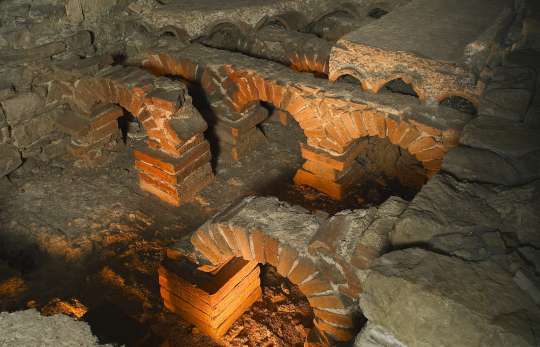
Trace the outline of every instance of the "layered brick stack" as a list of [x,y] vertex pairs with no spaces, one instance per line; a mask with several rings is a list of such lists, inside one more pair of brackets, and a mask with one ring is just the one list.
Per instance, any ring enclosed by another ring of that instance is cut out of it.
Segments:
[[331,344],[336,341],[348,341],[355,335],[355,319],[359,313],[357,304],[362,291],[361,279],[363,271],[368,268],[372,260],[379,256],[388,246],[388,234],[393,228],[396,219],[407,205],[404,201],[394,198],[389,200],[377,209],[346,211],[331,218],[313,214],[300,207],[287,205],[274,198],[251,197],[215,216],[192,235],[191,242],[195,250],[213,264],[221,264],[226,262],[232,257],[240,257],[244,259],[274,266],[280,274],[294,283],[307,298],[314,311],[316,327],[323,339],[322,343]]
[[90,114],[83,114],[68,110],[66,112],[59,114],[56,118],[57,127],[71,137],[71,141],[68,145],[68,151],[74,156],[87,159],[91,159],[102,146],[113,138],[118,138],[121,134],[117,119],[123,115],[123,111],[121,107],[113,104],[98,104],[91,108]]
[[257,103],[253,103],[241,113],[238,113],[237,117],[225,117],[224,114],[231,113],[227,108],[219,112],[216,123],[214,125],[213,132],[218,142],[219,155],[227,159],[236,160],[240,160],[252,151],[259,145],[265,141],[265,137],[257,125],[263,121],[268,117],[268,111]]
[[[471,116],[446,108],[433,108],[417,104],[414,100],[394,96],[374,95],[362,92],[353,86],[338,85],[304,74],[300,74],[278,64],[196,45],[192,45],[175,51],[170,47],[146,55],[143,65],[159,74],[173,74],[201,84],[215,113],[234,122],[255,103],[262,101],[287,112],[297,121],[307,137],[307,145],[303,147],[302,153],[307,162],[294,178],[296,183],[309,185],[339,199],[359,176],[355,174],[357,166],[354,162],[358,152],[358,139],[368,136],[387,138],[393,143],[410,152],[422,163],[429,176],[438,171],[445,153],[457,144],[462,128]],[[251,121],[254,125],[259,120],[254,117]]]
[[[94,140],[102,136],[101,129],[105,132],[113,127],[113,116],[120,115],[120,109],[112,113],[104,111],[112,104],[118,104],[140,120],[148,136],[146,145],[139,145],[135,151],[136,167],[139,171],[140,188],[151,193],[168,203],[175,205],[188,201],[199,191],[214,179],[210,164],[209,146],[202,133],[207,129],[207,124],[192,104],[186,88],[182,83],[163,78],[157,78],[145,71],[137,68],[116,66],[107,68],[97,73],[95,77],[82,79],[75,82],[72,94],[69,99],[72,108],[82,114],[89,113],[91,120],[89,124],[95,119],[98,124],[105,124],[100,127],[95,124]],[[63,123],[83,123],[74,116],[67,115]]]
[[159,266],[159,276],[160,292],[167,309],[182,316],[185,320],[194,324],[204,333],[216,340],[223,336],[234,322],[257,300],[261,297],[262,293],[260,285],[260,272],[257,262],[249,261],[239,258],[231,258],[212,271],[206,272],[199,270],[196,264],[190,262],[185,256],[175,259],[167,259]]

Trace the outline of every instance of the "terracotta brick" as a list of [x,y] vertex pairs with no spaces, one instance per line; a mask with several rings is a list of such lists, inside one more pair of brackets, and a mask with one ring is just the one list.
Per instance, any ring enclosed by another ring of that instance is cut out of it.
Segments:
[[142,190],[154,195],[159,199],[169,204],[176,206],[180,206],[180,199],[177,193],[172,194],[164,191],[155,186],[153,183],[146,180],[140,178],[139,182],[139,186]]
[[445,152],[442,147],[438,146],[436,146],[418,153],[415,156],[418,160],[422,162],[441,159],[444,157]]
[[184,170],[188,165],[202,156],[206,155],[205,153],[209,152],[209,144],[205,141],[186,152],[179,158],[173,158],[163,153],[150,149],[139,146],[133,151],[135,158],[138,160],[159,168],[170,175],[175,175],[180,171]]
[[235,256],[235,254],[224,237],[221,233],[221,230],[216,227],[216,226],[211,224],[208,228],[210,236],[212,237],[221,254],[223,254],[225,258],[229,258]]
[[291,282],[297,285],[301,283],[306,279],[315,274],[318,271],[312,261],[308,258],[302,257],[297,258],[297,263],[295,267],[289,272],[288,278]]
[[366,269],[370,267],[371,262],[379,256],[379,253],[374,249],[370,247],[367,247],[359,243],[358,243],[355,248],[353,255],[351,257],[351,264],[356,267],[360,269]]
[[260,263],[266,263],[265,252],[265,245],[267,236],[262,232],[257,230],[249,235],[250,238],[251,252],[254,256],[255,260]]
[[346,328],[353,328],[354,326],[353,320],[350,315],[340,314],[324,310],[314,309],[314,314],[319,320],[327,322],[335,326]]
[[173,195],[177,194],[177,190],[175,186],[169,184],[154,177],[149,176],[143,173],[139,173],[140,182],[141,181],[145,181],[153,185],[159,189],[171,195]]
[[330,324],[320,320],[315,319],[315,324],[317,328],[326,334],[330,335],[334,339],[338,341],[347,341],[351,340],[354,336],[354,332],[352,329],[348,329],[336,327]]
[[92,113],[89,115],[90,125],[91,129],[97,129],[103,126],[116,120],[123,115],[123,110],[119,106],[112,104],[98,104],[92,109]]
[[378,130],[376,120],[376,116],[374,111],[364,111],[363,114],[363,119],[362,119],[367,130],[369,136],[378,136]]
[[363,117],[364,111],[358,110],[351,112],[351,116],[354,121],[357,131],[359,135],[358,137],[363,137],[368,135],[368,132],[367,127],[364,122]]
[[351,167],[341,171],[336,170],[328,167],[319,162],[315,162],[308,160],[303,165],[303,169],[312,173],[319,177],[332,181],[337,181],[349,173],[350,170],[355,170],[359,168],[359,163],[353,162]]
[[303,158],[315,162],[322,163],[326,166],[335,170],[340,171],[344,170],[349,164],[348,158],[342,157],[333,157],[328,154],[309,147],[301,143],[301,153]]
[[393,142],[391,138],[395,138],[397,134],[396,134],[398,127],[398,122],[395,120],[389,117],[386,117],[385,119],[387,136],[390,142],[394,143]]
[[255,260],[254,256],[251,252],[250,241],[249,236],[245,230],[241,228],[237,227],[233,227],[233,229],[236,241],[236,245],[237,245],[241,255],[244,259],[249,260]]
[[208,225],[204,225],[194,233],[191,238],[191,242],[196,249],[208,259],[211,263],[216,264],[221,264],[228,259],[225,255],[221,253],[220,249],[215,242],[210,233],[208,229]]
[[269,237],[266,238],[264,254],[265,254],[265,259],[267,263],[277,268],[277,267],[279,263],[279,242],[273,238]]
[[357,179],[361,177],[360,173],[353,167],[347,174],[337,181],[331,181],[317,176],[310,172],[300,169],[296,173],[294,179],[295,184],[300,185],[306,185],[314,188],[326,194],[332,198],[338,200],[342,199],[346,194],[351,186],[355,183]]
[[319,274],[309,281],[308,282],[299,284],[298,286],[301,292],[306,296],[311,296],[324,293],[333,290],[331,284]]
[[280,275],[287,278],[292,267],[298,256],[298,252],[292,248],[286,245],[281,244],[279,252],[279,260],[277,270]]
[[342,300],[334,294],[329,295],[315,296],[307,296],[308,301],[313,308],[322,309],[344,309],[345,307]]
[[216,228],[221,232],[228,244],[234,255],[239,257],[241,256],[241,252],[236,242],[236,238],[234,232],[234,230],[225,223],[215,223],[214,226]]
[[[399,142],[399,146],[405,149],[407,149],[410,144],[418,138],[420,134],[417,129],[409,125],[407,125],[406,129],[402,134]],[[401,125],[400,123],[400,127],[401,129]]]
[[442,134],[441,130],[424,124],[416,121],[414,120],[410,120],[410,123],[415,126],[418,130],[432,136],[437,137],[441,136]]
[[344,189],[339,183],[315,176],[313,173],[300,169],[296,173],[293,180],[295,184],[300,185],[304,185],[309,186],[318,190],[339,201],[344,195]]
[[430,148],[434,147],[436,144],[435,140],[430,136],[426,137],[420,137],[418,138],[410,144],[407,148],[410,154],[415,155],[415,154]]
[[284,109],[296,119],[297,119],[295,115],[307,108],[310,107],[307,100],[301,96],[297,93],[291,91],[291,95],[286,105],[281,104],[283,109]]
[[337,215],[326,221],[317,231],[312,238],[309,244],[309,250],[310,254],[316,255],[318,250],[323,250],[331,254],[336,253],[338,245],[345,235],[342,234],[348,229],[350,223],[347,217]]

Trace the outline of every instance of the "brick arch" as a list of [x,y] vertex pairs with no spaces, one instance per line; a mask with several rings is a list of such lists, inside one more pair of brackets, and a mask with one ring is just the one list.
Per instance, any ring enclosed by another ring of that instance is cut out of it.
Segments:
[[353,67],[345,67],[335,72],[332,76],[332,81],[336,81],[340,78],[346,75],[349,75],[353,77],[359,81],[362,87],[362,90],[367,90],[368,87],[365,82],[366,78],[365,77],[366,75],[358,70],[357,68]]
[[[302,155],[306,160],[304,167],[298,170],[294,180],[298,184],[309,185],[339,200],[360,175],[351,169],[354,165],[359,139],[368,136],[388,137],[390,142],[406,149],[420,161],[431,177],[441,166],[443,157],[449,148],[457,145],[458,130],[449,129],[445,130],[424,124],[412,117],[401,114],[393,114],[353,99],[342,98],[335,94],[313,87],[308,83],[291,83],[279,78],[265,77],[265,72],[260,72],[256,69],[239,67],[227,64],[210,64],[205,66],[194,63],[194,59],[175,58],[173,54],[161,53],[148,55],[143,65],[162,74],[175,74],[192,81],[198,81],[206,92],[214,112],[232,120],[249,118],[247,111],[253,103],[263,101],[288,112],[299,124],[307,138],[307,143],[302,148]],[[405,76],[405,74],[392,75],[388,80]],[[255,127],[256,123],[249,126]]]
[[194,113],[187,91],[183,86],[168,80],[156,78],[143,70],[134,69],[122,69],[115,72],[122,78],[116,79],[114,73],[98,77],[92,77],[76,81],[74,85],[74,95],[75,103],[84,111],[89,111],[95,104],[104,103],[110,103],[117,104],[125,109],[141,121],[147,134],[152,147],[174,157],[179,157],[181,153],[178,148],[184,143],[170,123],[175,114],[185,108],[184,112]]
[[173,81],[163,77],[156,77],[144,70],[132,67],[108,67],[91,77],[86,77],[75,82],[70,104],[77,112],[90,114],[96,104],[118,104],[141,121],[148,136],[146,146],[142,146],[134,151],[136,168],[139,172],[139,181],[141,189],[153,194],[164,201],[177,206],[192,199],[194,195],[212,181],[213,175],[210,164],[209,146],[203,135],[208,126],[191,102],[186,86],[177,81]]
[[436,100],[438,104],[440,104],[445,100],[452,97],[460,97],[466,100],[472,104],[475,108],[477,110],[479,109],[480,103],[479,99],[477,95],[465,92],[461,92],[458,91],[449,93],[443,94],[441,94]]
[[[271,234],[272,221],[267,231],[247,225],[239,225],[229,221],[221,220],[224,214],[234,214],[243,207],[242,204],[233,207],[231,211],[226,211],[210,220],[198,229],[191,237],[191,243],[195,251],[202,255],[202,259],[209,261],[214,265],[219,265],[225,263],[233,257],[240,257],[244,259],[274,266],[279,274],[295,284],[307,299],[314,312],[314,325],[321,335],[325,336],[325,341],[349,341],[354,337],[355,329],[355,318],[359,313],[358,308],[352,304],[352,300],[341,292],[353,291],[350,295],[355,297],[361,285],[351,265],[345,262],[336,266],[344,268],[347,278],[345,284],[336,285],[327,274],[328,269],[318,264],[316,252],[308,253],[302,246],[290,244]],[[287,219],[295,216],[284,212],[283,218]],[[304,214],[299,214],[297,218],[305,218]],[[307,247],[309,237],[304,241]],[[247,197],[248,202],[252,199]]]
[[210,36],[216,33],[221,31],[224,27],[229,27],[237,29],[239,32],[244,33],[253,30],[251,26],[248,24],[242,21],[235,22],[231,22],[226,20],[222,20],[211,23],[207,28],[207,29],[203,35],[204,36]]
[[291,31],[295,31],[299,30],[303,28],[307,25],[308,20],[302,13],[295,11],[290,11],[269,17],[263,18],[255,27],[256,31],[261,29],[270,23],[275,22],[279,23],[284,29]]

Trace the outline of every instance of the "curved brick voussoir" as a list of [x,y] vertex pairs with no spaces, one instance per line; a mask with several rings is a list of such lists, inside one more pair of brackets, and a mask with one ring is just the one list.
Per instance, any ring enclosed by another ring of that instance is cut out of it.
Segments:
[[[315,215],[300,207],[288,205],[275,198],[250,197],[211,218],[191,236],[191,241],[195,249],[215,265],[221,264],[233,257],[241,257],[248,260],[255,260],[260,263],[274,266],[279,274],[287,278],[298,287],[307,298],[314,310],[316,318],[315,323],[319,330],[333,341],[347,341],[353,337],[354,329],[353,318],[357,313],[353,291],[359,292],[359,281],[354,272],[353,266],[345,262],[339,263],[332,260],[325,263],[320,254],[310,249],[310,241],[318,235],[321,225],[327,217]],[[333,273],[344,273],[341,278],[336,278]]]

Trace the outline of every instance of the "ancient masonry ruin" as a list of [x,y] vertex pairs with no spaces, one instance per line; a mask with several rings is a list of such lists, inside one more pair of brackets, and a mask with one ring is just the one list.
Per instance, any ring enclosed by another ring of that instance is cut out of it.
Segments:
[[[164,308],[175,313],[217,342],[263,293],[259,265],[269,265],[298,288],[313,311],[312,327],[303,346],[355,345],[364,346],[539,346],[540,338],[540,99],[536,93],[538,61],[531,63],[522,56],[538,57],[540,29],[539,9],[523,0],[356,0],[150,1],[43,0],[39,1],[8,1],[0,6],[0,174],[8,183],[35,159],[45,163],[64,156],[89,172],[105,160],[105,153],[130,135],[121,122],[133,123],[144,133],[130,151],[140,193],[167,209],[192,211],[194,204],[211,205],[203,223],[185,222],[191,229],[164,241],[168,246],[155,271]],[[365,205],[331,214],[282,201],[275,197],[241,196],[212,205],[199,196],[220,177],[215,162],[242,163],[268,142],[260,126],[271,118],[297,124],[304,136],[297,149],[302,159],[290,180],[298,186],[309,187],[338,203],[350,198],[367,168],[357,159],[366,151],[368,139],[381,138],[414,158],[421,167],[417,195],[410,201],[393,195],[380,205]],[[38,243],[50,238],[38,234]]]

